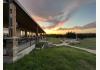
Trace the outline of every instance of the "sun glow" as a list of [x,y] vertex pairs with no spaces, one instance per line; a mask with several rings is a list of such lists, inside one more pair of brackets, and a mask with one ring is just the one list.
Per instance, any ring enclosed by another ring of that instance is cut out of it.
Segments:
[[44,31],[48,34],[67,34],[65,33],[70,32],[83,33],[96,33],[96,28],[91,28],[89,29],[72,29],[66,30],[68,29],[64,30],[55,30],[51,29],[53,30],[45,29]]

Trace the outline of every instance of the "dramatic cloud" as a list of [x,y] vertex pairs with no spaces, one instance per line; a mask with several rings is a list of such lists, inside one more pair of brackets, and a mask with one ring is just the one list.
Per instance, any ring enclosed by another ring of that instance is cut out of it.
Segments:
[[75,26],[71,28],[60,28],[57,30],[70,30],[79,29],[83,29],[81,30],[86,29],[96,28],[96,22],[92,22],[92,23],[87,24],[83,26]]
[[[32,16],[36,21],[47,22],[49,22],[49,24],[46,24],[49,26],[41,26],[45,29],[48,29],[57,28],[61,26],[67,21],[68,21],[73,14],[77,11],[80,6],[90,3],[96,0],[18,0],[26,9]],[[34,17],[35,16],[37,17]]]
[[96,22],[91,22],[93,23],[90,23],[86,25],[83,26],[83,28],[96,28]]

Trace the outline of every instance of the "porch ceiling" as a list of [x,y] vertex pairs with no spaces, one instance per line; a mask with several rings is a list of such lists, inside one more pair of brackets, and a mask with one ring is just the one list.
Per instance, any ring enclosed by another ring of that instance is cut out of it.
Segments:
[[[41,27],[28,15],[22,7],[20,7],[20,5],[16,2],[13,3],[16,5],[16,15],[17,27],[18,29],[25,30],[33,32],[36,32],[37,30],[36,29],[38,28],[38,32],[41,33],[45,33]],[[8,3],[4,3],[3,6],[3,11],[4,11],[3,15],[3,19],[4,23],[3,22],[4,27],[8,27],[9,17],[9,12],[8,14],[9,8],[9,4]]]

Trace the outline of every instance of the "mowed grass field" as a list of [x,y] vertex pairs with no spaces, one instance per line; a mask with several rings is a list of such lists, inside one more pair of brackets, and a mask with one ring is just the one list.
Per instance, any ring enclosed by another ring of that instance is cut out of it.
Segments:
[[55,44],[57,44],[62,43],[60,38],[58,38],[48,37],[47,40],[52,43]]
[[97,55],[93,54],[87,52],[72,48],[68,47],[61,46],[59,47],[53,48],[49,48],[38,50],[34,50],[29,54],[27,55],[23,58],[16,62],[12,64],[4,64],[4,70],[96,70],[96,56]]
[[80,40],[80,44],[75,44],[75,46],[80,47],[91,49],[96,50],[96,38],[85,38],[87,39]]

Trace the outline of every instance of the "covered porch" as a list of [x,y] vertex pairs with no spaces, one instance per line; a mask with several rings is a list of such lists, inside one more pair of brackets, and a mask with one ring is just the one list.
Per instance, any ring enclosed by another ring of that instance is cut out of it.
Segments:
[[18,2],[15,0],[8,0],[2,5],[4,5],[3,8],[4,11],[3,16],[4,16],[3,21],[4,21],[3,25],[4,31],[3,46],[4,50],[3,48],[4,51],[3,52],[4,62],[10,63],[8,62],[13,62],[21,58],[25,55],[32,51],[35,47],[36,43],[37,43],[41,40],[45,40],[46,33],[43,30],[30,16],[25,10],[23,6]]

